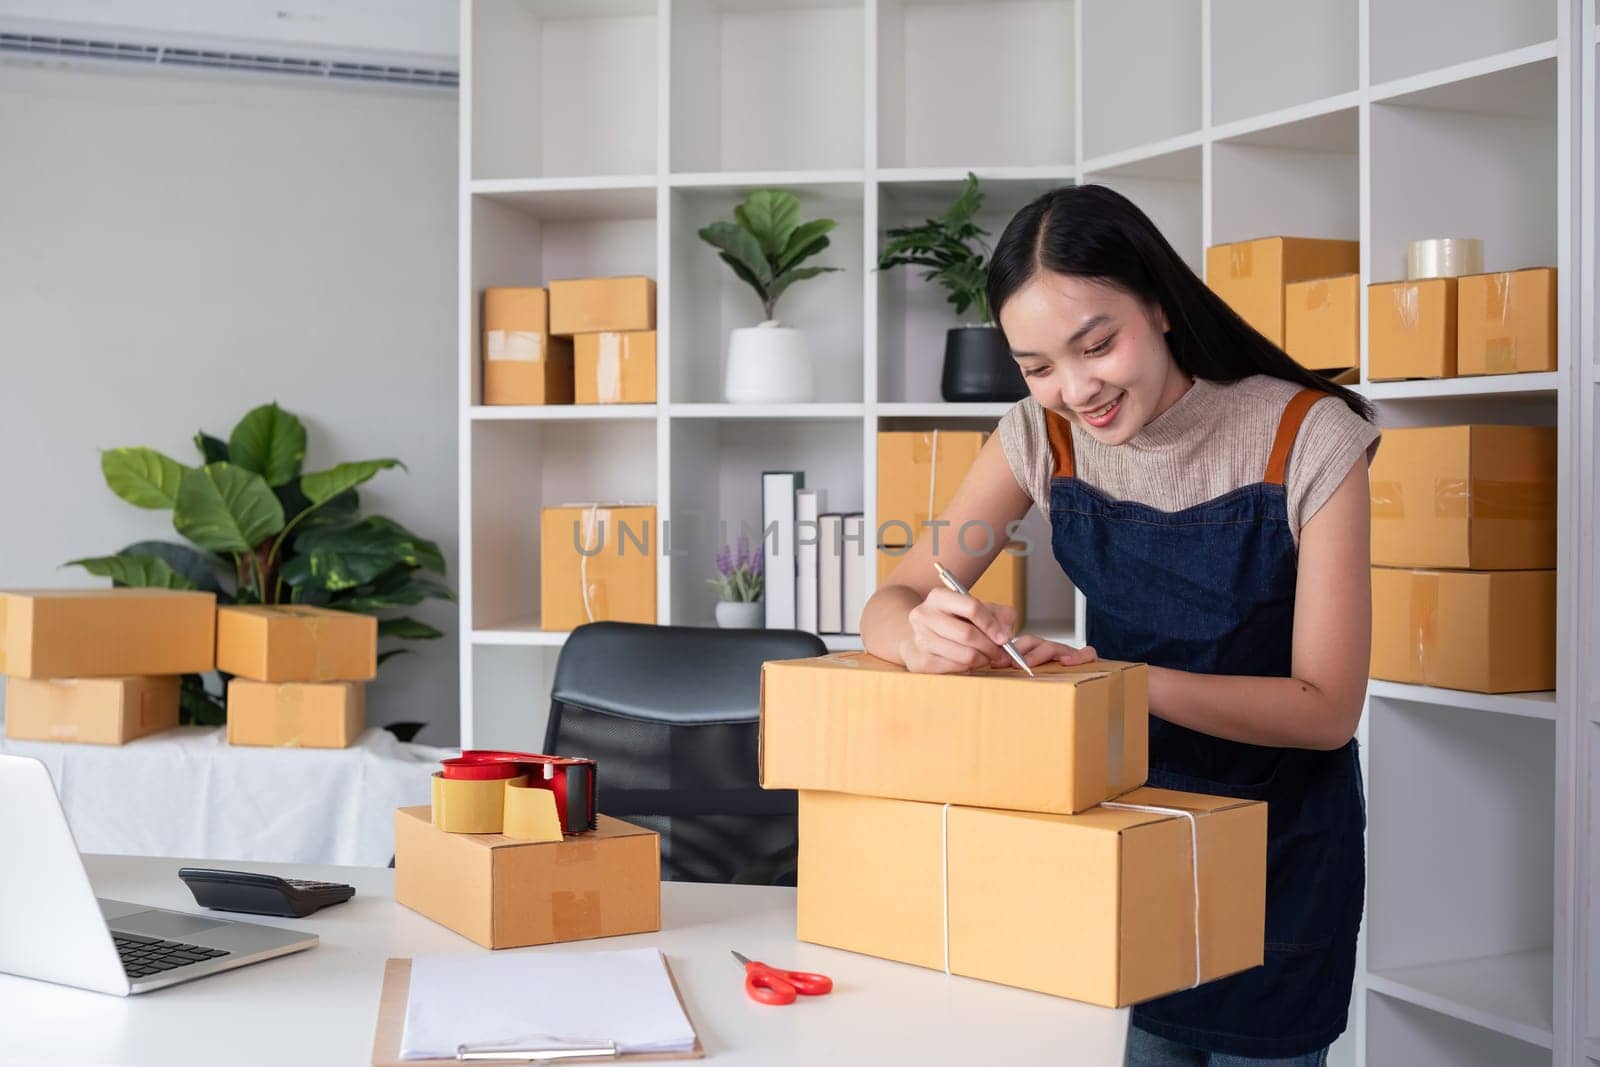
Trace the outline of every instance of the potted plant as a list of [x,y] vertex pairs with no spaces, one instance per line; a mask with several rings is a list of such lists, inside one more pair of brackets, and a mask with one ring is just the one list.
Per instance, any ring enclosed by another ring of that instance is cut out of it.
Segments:
[[699,237],[719,250],[719,255],[736,276],[754,289],[762,305],[763,319],[758,326],[732,329],[724,374],[724,398],[733,403],[773,403],[810,401],[813,395],[812,367],[804,333],[776,319],[776,302],[793,283],[841,268],[800,265],[830,246],[826,234],[837,225],[833,219],[800,222],[801,204],[795,195],[781,189],[755,189],[734,211],[734,222],[717,221],[697,231]]
[[[174,529],[190,543],[140,541],[112,555],[69,561],[120,586],[205,590],[217,594],[219,603],[265,604],[296,603],[375,615],[433,598],[454,600],[454,592],[438,578],[446,572],[440,548],[380,514],[362,517],[356,488],[384,470],[404,465],[390,458],[343,463],[324,470],[302,473],[307,434],[299,418],[271,403],[246,413],[226,442],[200,431],[193,439],[204,465],[192,468],[150,448],[120,448],[102,452],[101,465],[106,484],[118,496],[137,507],[171,511]],[[226,720],[226,684],[212,694],[199,674],[184,677],[181,684],[181,721],[217,725]],[[378,636],[411,640],[440,638],[438,630],[412,617],[379,617]],[[390,725],[406,741],[422,723]],[[378,656],[379,664],[406,650],[389,648]]]
[[762,598],[763,592],[762,556],[759,551],[752,553],[747,537],[740,536],[736,551],[725,544],[716,556],[717,577],[707,580],[717,591],[719,599],[715,607],[715,618],[718,625],[725,628],[758,628],[764,621]]
[[920,225],[890,229],[878,264],[880,271],[899,266],[926,267],[923,278],[943,285],[958,316],[974,310],[976,320],[948,329],[940,392],[946,401],[1012,401],[1028,395],[1026,385],[988,304],[986,287],[989,247],[982,239],[988,234],[973,221],[984,200],[975,175],[968,172],[958,199],[941,219],[927,219]]

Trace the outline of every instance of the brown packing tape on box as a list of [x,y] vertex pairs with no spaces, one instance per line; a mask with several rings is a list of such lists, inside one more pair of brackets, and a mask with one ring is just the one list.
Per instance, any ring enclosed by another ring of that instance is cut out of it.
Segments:
[[553,791],[530,783],[526,778],[506,780],[504,791],[504,826],[502,831],[506,837],[529,841],[562,841],[563,835]]

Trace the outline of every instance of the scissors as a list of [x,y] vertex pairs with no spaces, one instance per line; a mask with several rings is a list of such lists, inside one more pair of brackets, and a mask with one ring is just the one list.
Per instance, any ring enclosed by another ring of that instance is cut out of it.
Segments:
[[828,994],[832,988],[832,980],[827,976],[813,973],[791,971],[773,968],[761,962],[751,960],[734,950],[732,954],[746,969],[745,989],[750,998],[760,1003],[777,1006],[792,1004],[798,995],[819,996]]

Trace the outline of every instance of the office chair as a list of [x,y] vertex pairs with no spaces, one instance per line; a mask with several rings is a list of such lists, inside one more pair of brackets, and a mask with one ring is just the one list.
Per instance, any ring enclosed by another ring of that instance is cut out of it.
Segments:
[[826,648],[817,636],[799,631],[709,628],[601,622],[576,627],[564,644],[557,663],[545,742],[545,752],[597,760],[598,811],[660,832],[663,880],[793,885],[797,838],[796,793],[758,788],[758,740],[761,664],[767,660],[822,656]]

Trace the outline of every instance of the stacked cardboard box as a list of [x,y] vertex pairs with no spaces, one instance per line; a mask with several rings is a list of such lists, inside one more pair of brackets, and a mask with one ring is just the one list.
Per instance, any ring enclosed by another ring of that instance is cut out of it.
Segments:
[[1552,689],[1555,681],[1556,432],[1550,427],[1465,425],[1388,429],[1371,470],[1373,589],[1372,678],[1492,693]]
[[0,673],[6,676],[5,734],[10,738],[120,744],[179,724],[179,675],[210,671],[214,668],[215,600],[214,594],[148,589],[0,591]]
[[656,398],[656,293],[654,280],[642,276],[556,280],[548,287],[486,288],[483,301],[483,404],[653,403]]
[[376,676],[377,621],[371,616],[299,605],[221,607],[216,614],[216,669],[235,676],[228,682],[228,741],[233,745],[338,748],[354,745],[365,722],[365,682]]
[[1013,670],[981,670],[962,675],[917,674],[855,651],[763,665],[760,753],[763,786],[800,789],[798,937],[814,942],[1109,1006],[1123,1006],[1256,966],[1263,958],[1267,811],[1261,803],[1143,788],[1147,764],[1147,674],[1144,665],[1101,661],[1074,668],[1044,666],[1032,680]]
[[1553,267],[1376,284],[1369,291],[1368,379],[1377,381],[1555,370],[1557,363],[1556,326],[1556,273]]
[[1359,242],[1279,236],[1212,246],[1206,250],[1206,283],[1248,323],[1310,370],[1339,371],[1359,366]]
[[[925,430],[921,431],[882,431],[877,435],[878,585],[882,584],[906,550],[920,536],[931,531],[928,524],[945,511],[989,436],[981,431]],[[979,579],[968,586],[973,596],[982,601],[1008,605],[1017,610],[1018,626],[1025,625],[1025,557],[1008,544]],[[962,553],[980,554],[1008,535],[1004,530],[936,528],[937,557],[947,560]]]
[[652,505],[617,505],[593,503],[544,507],[541,512],[540,549],[540,587],[541,625],[544,630],[566,631],[588,622],[605,621],[656,623],[656,508]]

